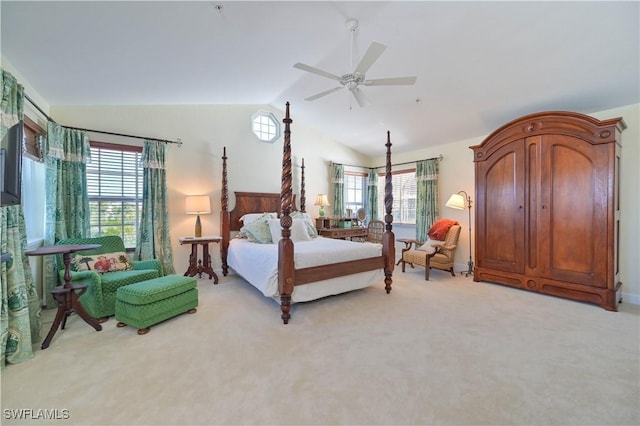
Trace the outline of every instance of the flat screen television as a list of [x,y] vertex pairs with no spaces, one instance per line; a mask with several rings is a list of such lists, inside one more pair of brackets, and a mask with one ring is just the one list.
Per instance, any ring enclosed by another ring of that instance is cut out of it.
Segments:
[[23,139],[23,122],[21,121],[9,129],[3,138],[0,150],[0,206],[21,204],[21,183],[22,161]]

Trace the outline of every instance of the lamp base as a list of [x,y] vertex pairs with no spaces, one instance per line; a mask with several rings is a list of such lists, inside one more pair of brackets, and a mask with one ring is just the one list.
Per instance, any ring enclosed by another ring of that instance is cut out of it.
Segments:
[[197,217],[195,225],[195,237],[202,237],[202,229],[201,224],[200,217],[198,214]]
[[465,271],[460,272],[462,273],[464,272],[465,274],[465,277],[467,277],[474,274],[473,270],[474,266],[474,264],[472,260],[470,259],[468,263],[468,270],[465,272]]
[[324,218],[325,216],[324,206],[320,206],[319,213],[319,217]]

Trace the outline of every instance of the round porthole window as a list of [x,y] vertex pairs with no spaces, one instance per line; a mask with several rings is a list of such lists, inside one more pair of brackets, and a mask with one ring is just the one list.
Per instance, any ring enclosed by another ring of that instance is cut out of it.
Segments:
[[260,141],[272,143],[280,137],[280,124],[272,113],[263,111],[259,111],[251,116],[252,131]]

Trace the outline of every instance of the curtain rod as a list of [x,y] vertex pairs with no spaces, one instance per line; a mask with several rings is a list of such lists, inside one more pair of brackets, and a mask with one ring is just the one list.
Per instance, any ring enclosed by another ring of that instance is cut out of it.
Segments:
[[[167,143],[176,144],[179,146],[183,145],[181,139],[179,138],[175,141],[168,140],[155,138],[151,137],[145,137],[127,134],[118,133],[98,130],[81,128],[69,126],[59,125],[65,128],[70,129],[88,132],[104,134],[119,136],[137,139],[150,140]],[[58,124],[37,105],[29,96],[25,94],[25,98],[49,121]]]
[[[434,160],[442,161],[444,157],[441,153],[439,156],[425,159],[421,160],[407,161],[408,162],[398,163],[392,164],[392,166],[396,166],[415,163],[419,161],[423,161]],[[332,162],[332,164],[341,165],[351,167],[355,167],[369,169],[377,169],[384,168],[387,166],[366,167],[367,166],[354,165],[339,163]]]

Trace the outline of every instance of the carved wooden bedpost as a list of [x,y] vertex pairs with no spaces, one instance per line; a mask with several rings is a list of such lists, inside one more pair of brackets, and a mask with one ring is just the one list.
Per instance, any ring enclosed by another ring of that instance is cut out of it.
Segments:
[[227,277],[228,271],[227,256],[229,244],[230,230],[230,216],[228,202],[228,189],[227,164],[226,147],[223,148],[222,165],[222,178],[221,201],[221,224],[222,230],[221,255],[223,275]]
[[292,182],[290,128],[291,121],[289,110],[289,102],[287,102],[285,117],[282,122],[285,124],[282,167],[281,190],[281,215],[280,222],[282,229],[282,237],[279,242],[278,251],[279,272],[278,277],[278,282],[281,301],[281,318],[286,325],[290,318],[291,297],[294,287],[294,247],[293,242],[290,238],[291,232],[292,219],[290,215],[292,204]]
[[391,151],[390,130],[387,134],[386,168],[385,179],[385,192],[384,201],[386,214],[384,218],[385,224],[385,231],[382,237],[383,249],[383,255],[385,258],[385,265],[384,269],[385,279],[385,289],[388,294],[391,290],[392,276],[395,264],[395,237],[392,231],[392,226],[393,218],[392,214],[393,202],[392,177],[391,156]]
[[301,173],[301,181],[300,202],[300,212],[305,213],[306,211],[306,204],[305,185],[305,178],[304,171],[305,167],[304,162],[304,158],[302,158]]

